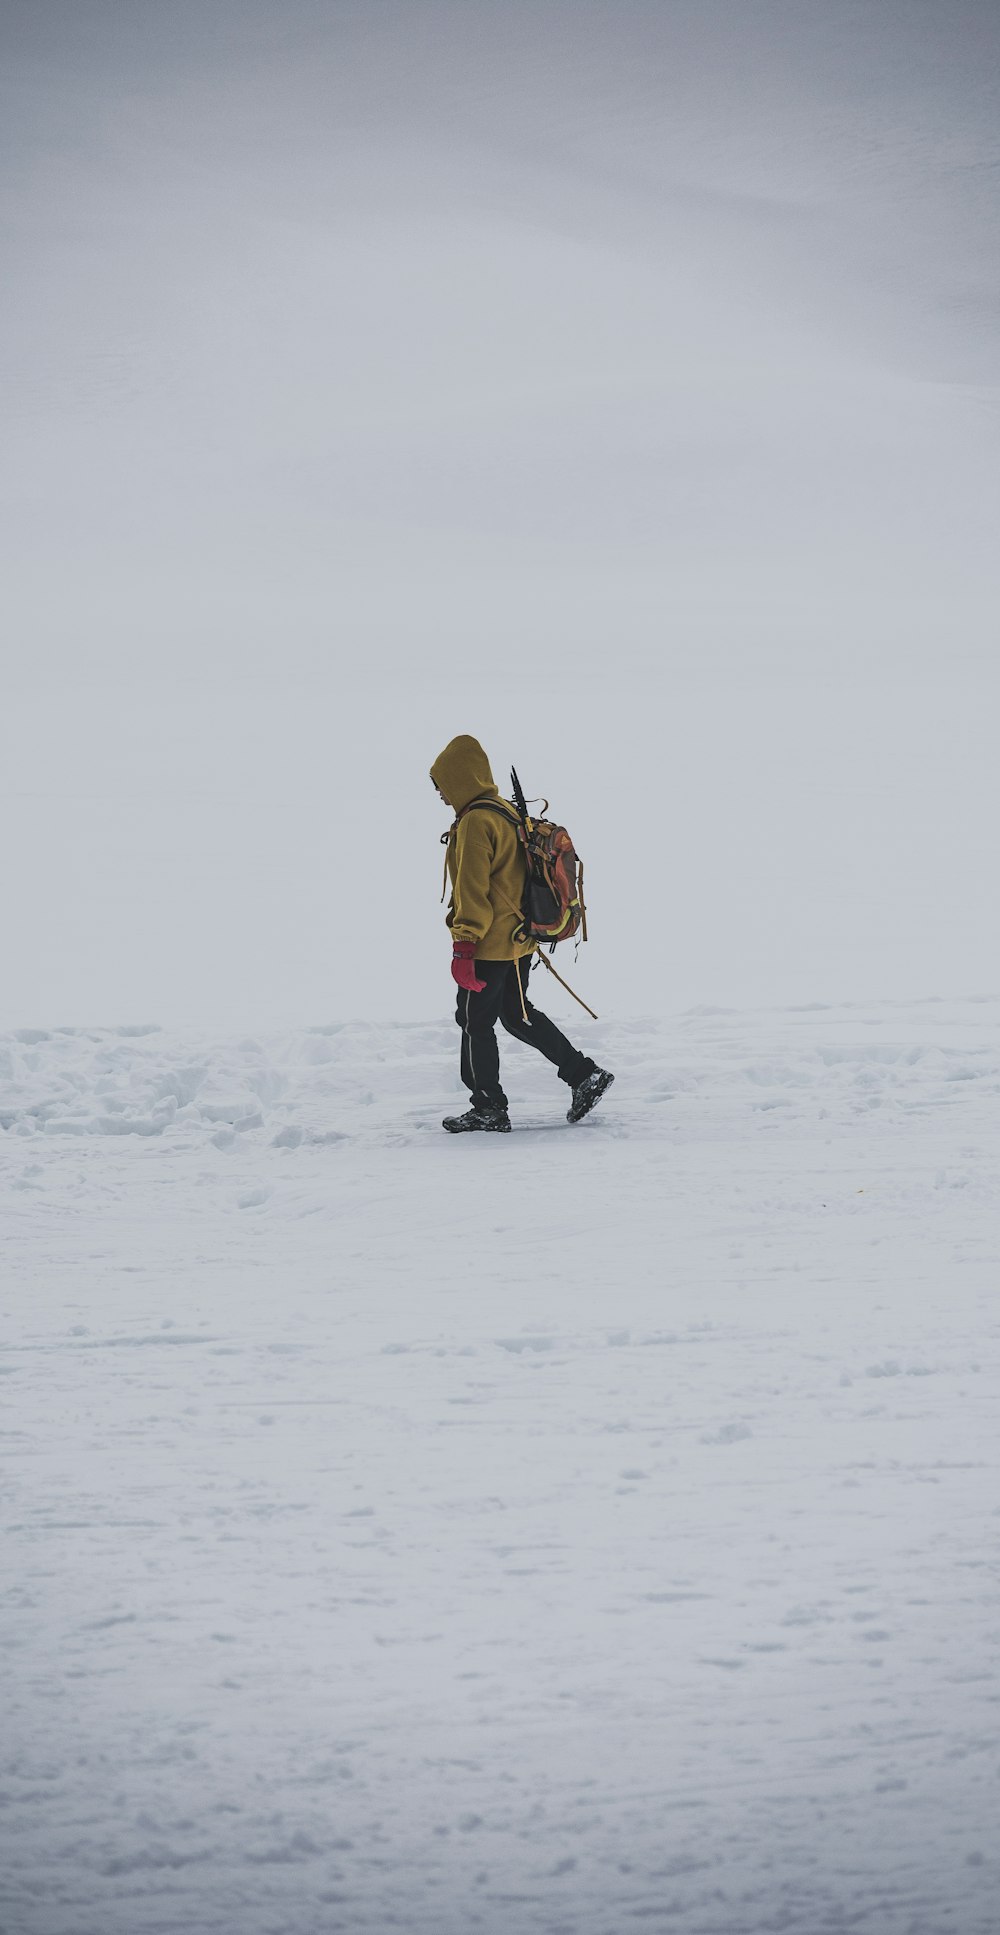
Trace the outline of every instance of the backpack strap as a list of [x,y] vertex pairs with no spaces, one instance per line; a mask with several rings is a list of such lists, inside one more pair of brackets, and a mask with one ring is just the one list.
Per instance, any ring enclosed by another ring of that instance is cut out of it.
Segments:
[[456,817],[456,825],[469,811],[478,810],[493,811],[519,829],[521,822],[519,816],[501,801],[481,800],[472,800]]
[[[494,812],[514,827],[518,834],[522,847],[525,845],[525,833],[519,814],[502,800],[473,800],[457,815],[451,832],[456,834],[459,822],[471,810],[481,810]],[[515,913],[520,924],[520,931],[523,936],[526,917],[524,906],[520,911],[514,908],[513,903],[508,902],[511,911]],[[526,875],[525,895],[528,889],[528,878]],[[522,990],[522,1009],[524,1004]],[[451,833],[446,837],[451,838]]]
[[445,849],[441,904],[443,904],[447,893],[448,879],[448,851],[460,821],[469,810],[485,810],[495,812],[520,831],[521,823],[516,813],[501,801],[473,800],[458,813],[451,828],[441,836],[441,844]]

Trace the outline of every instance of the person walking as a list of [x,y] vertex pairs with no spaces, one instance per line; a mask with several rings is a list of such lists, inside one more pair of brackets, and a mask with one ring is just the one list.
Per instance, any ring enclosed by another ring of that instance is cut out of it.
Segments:
[[575,1123],[589,1113],[615,1078],[569,1042],[552,1021],[527,999],[527,982],[535,943],[524,938],[521,913],[526,877],[526,863],[516,824],[516,809],[500,797],[486,753],[475,737],[461,735],[451,740],[433,764],[430,776],[439,794],[455,815],[447,846],[447,873],[453,890],[446,918],[453,941],[452,975],[458,987],[456,1019],[461,1030],[461,1076],[470,1093],[471,1108],[464,1114],[446,1117],[442,1125],[447,1132],[510,1132],[508,1102],[501,1083],[495,1027],[498,1020],[507,1032],[544,1054],[573,1093],[566,1119]]

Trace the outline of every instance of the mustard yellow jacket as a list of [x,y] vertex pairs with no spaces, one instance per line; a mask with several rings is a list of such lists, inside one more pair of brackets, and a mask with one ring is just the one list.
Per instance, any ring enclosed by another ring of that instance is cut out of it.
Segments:
[[516,827],[505,815],[482,810],[465,811],[475,801],[501,800],[485,753],[478,740],[463,734],[450,741],[431,768],[431,778],[457,814],[449,838],[446,863],[453,893],[446,918],[454,940],[474,942],[477,959],[510,960],[532,953],[534,942],[514,940],[520,925],[525,876],[525,863]]

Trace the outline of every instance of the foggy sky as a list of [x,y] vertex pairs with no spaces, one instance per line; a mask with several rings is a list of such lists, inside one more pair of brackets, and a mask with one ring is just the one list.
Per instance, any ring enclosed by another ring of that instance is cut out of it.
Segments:
[[[757,828],[738,879],[779,921],[781,970],[762,931],[744,964],[719,973],[718,899],[736,891],[731,842],[676,856],[686,953],[662,999],[811,991],[829,962],[821,884],[814,917],[765,852],[775,827],[804,816],[837,883],[843,987],[864,992],[916,955],[953,987],[981,984],[993,942],[975,924],[949,954],[927,912],[926,864],[943,892],[954,850],[979,853],[992,782],[963,741],[995,694],[1000,364],[1000,15],[991,0],[730,0],[660,4],[209,3],[3,0],[3,646],[6,792],[18,829],[5,898],[26,945],[4,999],[15,1020],[105,1014],[124,1001],[169,1017],[223,1012],[235,982],[242,1011],[361,1011],[348,960],[355,934],[400,918],[420,955],[438,944],[423,861],[435,835],[407,806],[441,743],[459,729],[494,737],[498,767],[521,749],[572,797],[598,760],[608,796],[638,785],[644,813],[678,772],[677,814],[701,782],[722,822]],[[907,801],[914,832],[884,950],[864,953],[881,874],[856,904],[837,869],[843,771],[878,794],[855,843],[888,852]],[[399,842],[400,914],[375,907],[330,834],[345,795],[366,802],[377,834]],[[519,683],[559,693],[558,736]],[[413,1013],[435,1000],[430,966],[407,992]],[[678,714],[697,692],[700,764]],[[858,737],[857,683],[877,688]],[[375,978],[371,999],[393,1013],[394,989]],[[914,756],[933,742],[937,782]]]

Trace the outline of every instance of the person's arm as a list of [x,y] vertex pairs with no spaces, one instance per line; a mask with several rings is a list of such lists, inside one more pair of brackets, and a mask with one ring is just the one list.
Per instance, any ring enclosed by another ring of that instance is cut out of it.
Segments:
[[456,872],[453,898],[454,910],[450,925],[453,941],[477,944],[485,938],[496,917],[489,896],[489,882],[495,854],[495,835],[485,811],[467,812],[459,822],[456,837]]

